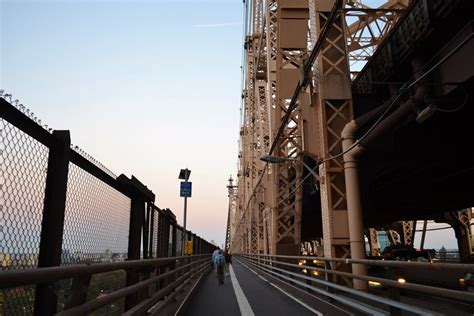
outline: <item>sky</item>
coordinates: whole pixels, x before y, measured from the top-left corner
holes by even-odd
[[[156,193],[156,204],[161,208],[170,208],[182,225],[183,211],[183,199],[179,197],[179,170],[186,167],[192,170],[193,194],[188,200],[187,228],[208,240],[215,240],[220,244],[224,243],[228,207],[227,180],[236,170],[241,80],[240,75],[242,35],[242,2],[238,0],[200,1],[154,1],[150,0],[120,1],[38,0],[22,1],[0,0],[0,88],[11,94],[33,112],[45,124],[56,130],[70,129],[72,142],[101,162],[116,174],[134,175]]]
[[[0,87],[18,99],[54,130],[67,129],[71,131],[72,142],[101,162],[116,174],[134,175],[156,193],[156,204],[161,208],[170,208],[182,225],[183,211],[183,199],[179,197],[179,170],[186,167],[192,170],[193,195],[188,201],[187,228],[208,240],[215,240],[220,246],[224,241],[227,217],[228,201],[226,185],[230,174],[236,173],[240,97],[241,93],[242,0],[180,1],[138,0],[0,0]],[[427,236],[426,247],[458,248],[452,230],[430,231]],[[419,233],[415,245],[419,244]]]

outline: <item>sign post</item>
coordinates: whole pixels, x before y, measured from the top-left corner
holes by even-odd
[[[179,176],[179,179],[181,179],[185,181],[181,182],[180,189],[180,196],[185,198],[184,199],[184,211],[183,228],[181,254],[185,256],[185,243],[187,240],[186,224],[187,210],[187,198],[192,196],[192,182],[188,181],[191,172],[192,171],[186,168],[187,169],[181,169]]]

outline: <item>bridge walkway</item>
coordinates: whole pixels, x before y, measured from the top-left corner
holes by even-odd
[[[311,316],[318,315],[349,315],[341,310],[335,310],[333,306],[327,303],[321,301],[317,306],[309,306],[283,289],[253,270],[251,270],[235,257],[231,266],[225,277],[224,285],[218,285],[214,271],[208,274],[202,282],[191,300],[185,315],[190,316],[216,316],[221,315],[232,316],[243,315],[247,316],[258,315],[271,315],[276,316],[280,315],[284,316],[291,315]]]

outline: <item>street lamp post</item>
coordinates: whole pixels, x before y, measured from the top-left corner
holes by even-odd
[[[279,164],[277,163],[292,162],[298,162],[302,164],[313,176],[318,182],[319,180],[319,175],[309,166],[302,160],[291,158],[280,157],[268,155],[264,155],[260,157],[260,160],[266,162]],[[318,191],[318,187],[316,183],[316,188]]]
[[[185,181],[181,182],[180,195],[182,197],[184,197],[184,210],[183,227],[183,231],[181,240],[182,244],[181,247],[182,253],[181,253],[184,257],[185,249],[185,242],[187,239],[186,227],[187,207],[187,198],[192,196],[191,195],[191,185],[192,183],[188,181],[190,176],[191,170],[187,169],[182,169],[180,170],[179,179],[183,180]]]

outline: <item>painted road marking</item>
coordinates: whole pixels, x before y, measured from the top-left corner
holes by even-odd
[[[239,283],[232,267],[232,265],[229,265],[229,270],[234,291],[236,296],[240,311],[242,316],[254,316],[254,313]]]
[[[238,260],[240,264],[244,265],[246,268],[253,272],[253,273],[272,286],[298,303],[310,311],[319,316],[323,316],[324,315],[320,312],[314,309],[297,298],[283,290],[283,289],[274,284],[266,279],[254,270],[247,265]]]

